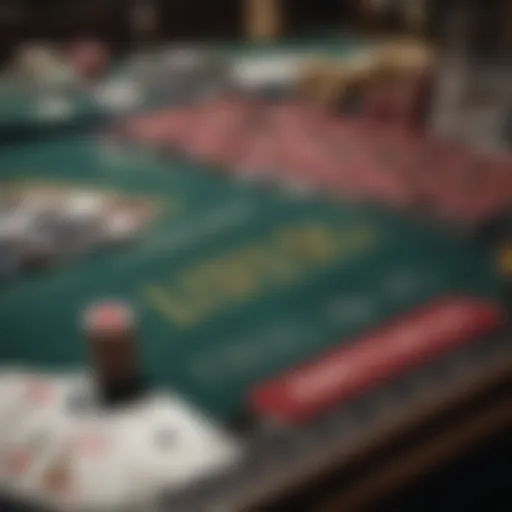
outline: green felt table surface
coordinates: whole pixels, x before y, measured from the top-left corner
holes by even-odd
[[[8,76],[0,82],[0,130],[19,129],[42,129],[60,123],[74,123],[101,117],[104,113],[99,105],[97,105],[86,91],[71,91],[64,93],[51,93],[18,83]],[[47,108],[48,102],[57,100],[66,104],[66,111],[62,113],[54,113]]]
[[[0,289],[0,361],[5,364],[20,364],[46,368],[73,368],[87,364],[87,349],[79,320],[84,307],[101,298],[120,298],[133,304],[138,315],[141,359],[145,375],[156,385],[173,387],[214,416],[225,419],[243,409],[248,390],[261,380],[317,355],[338,343],[349,343],[354,336],[439,295],[458,293],[496,297],[500,288],[485,254],[464,238],[382,210],[350,204],[333,204],[314,199],[300,199],[280,192],[261,189],[220,176],[197,165],[160,156],[140,148],[119,146],[95,136],[70,136],[1,149],[0,156],[0,187],[15,182],[104,190],[151,200],[159,214],[137,242],[9,282]]]

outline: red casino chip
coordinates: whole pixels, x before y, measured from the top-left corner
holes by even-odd
[[[86,313],[84,317],[84,328],[92,335],[97,334],[112,334],[123,333],[127,331],[131,332],[132,326],[134,322],[133,315],[130,309],[121,303],[115,302],[103,302],[90,308]]]

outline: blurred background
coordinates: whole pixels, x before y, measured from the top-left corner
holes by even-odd
[[[2,33],[2,55],[8,55],[19,42],[29,39],[51,38],[62,41],[80,36],[96,36],[118,49],[126,48],[142,37],[155,41],[203,38],[232,38],[244,36],[244,1],[232,0],[220,0],[216,2],[188,2],[184,0],[95,0],[77,5],[65,0],[2,0],[0,18]],[[468,35],[474,48],[489,52],[506,52],[510,47],[509,5],[506,0],[450,0],[419,0],[415,2],[402,2],[398,0],[325,0],[297,2],[282,0],[278,3],[286,14],[285,32],[290,35],[304,34],[304,30],[336,25],[347,29],[388,32],[421,32],[426,36],[438,41],[446,35],[448,21],[455,11],[464,12],[468,25]],[[407,9],[420,11],[417,15],[407,15]],[[410,21],[415,16],[417,21]]]
[[[445,130],[471,140],[495,141],[498,136],[509,140],[511,136],[510,94],[511,74],[508,65],[512,49],[512,8],[507,0],[324,0],[296,2],[289,0],[282,0],[277,4],[284,15],[280,21],[279,37],[291,38],[328,30],[343,30],[344,34],[357,33],[372,37],[405,35],[422,38],[437,46],[444,79],[443,96],[437,114]],[[62,45],[75,40],[96,38],[104,42],[114,57],[142,48],[146,48],[166,42],[218,40],[241,40],[250,34],[250,3],[242,0],[219,0],[215,2],[192,2],[184,0],[94,0],[78,3],[61,0],[1,0],[0,5],[0,58],[6,63],[15,56],[20,44],[49,40]]]

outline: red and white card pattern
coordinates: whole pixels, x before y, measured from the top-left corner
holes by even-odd
[[[512,165],[510,158],[484,156],[469,148],[447,140],[440,140],[386,124],[355,118],[340,118],[320,113],[306,106],[293,103],[278,105],[232,98],[222,98],[191,107],[174,108],[125,121],[120,128],[120,134],[136,142],[172,149],[195,160],[223,167],[223,171],[245,180],[249,177],[298,189],[318,190],[338,198],[351,198],[377,201],[393,207],[413,207],[468,226],[484,221],[508,206],[512,196],[512,181],[510,177]]]
[[[80,375],[49,376],[11,369],[0,372],[0,491],[24,502],[63,511],[113,511],[144,510],[159,491],[191,481],[217,469],[227,468],[234,463],[239,452],[236,443],[177,397],[169,394],[154,394],[129,408],[105,412],[95,407],[79,412],[70,410],[69,403],[74,393],[84,393],[84,387],[92,387],[93,381]]]

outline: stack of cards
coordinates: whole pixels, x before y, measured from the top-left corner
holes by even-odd
[[[128,407],[103,410],[95,399],[94,379],[84,374],[61,375],[57,376],[29,373],[11,369],[0,372],[0,420],[2,435],[0,439],[0,492],[12,499],[52,510],[75,511],[144,511],[163,489],[185,485],[214,471],[228,468],[237,459],[238,448],[234,442],[198,414],[182,400],[170,394],[151,394]]]

